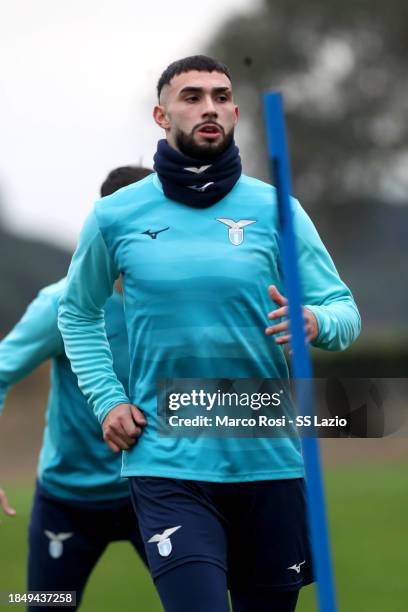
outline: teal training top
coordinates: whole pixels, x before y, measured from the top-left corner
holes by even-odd
[[[267,313],[274,308],[266,289],[273,282],[283,294],[279,243],[276,192],[273,186],[243,175],[228,195],[206,210],[189,207],[165,197],[156,173],[152,175],[99,201],[85,223],[69,272],[67,286],[60,303],[59,322],[67,352],[84,394],[88,397],[101,423],[113,407],[130,400],[144,411],[148,423],[137,443],[124,453],[122,475],[138,475],[225,482],[232,482],[301,477],[303,473],[300,439],[296,438],[172,438],[159,436],[157,429],[156,381],[162,378],[288,378],[288,371],[283,349],[263,332],[268,324]],[[310,219],[297,201],[293,200],[299,262],[302,277],[304,301],[318,318],[319,334],[314,344],[329,351],[345,349],[360,333],[360,317],[350,291],[340,278]],[[121,271],[124,279],[125,316],[129,340],[130,362],[129,397],[112,370],[110,351],[104,332],[102,306],[111,292],[114,280]]]
[[[51,380],[45,428],[38,466],[39,482],[51,493],[62,498],[78,500],[106,500],[128,496],[128,482],[120,477],[121,458],[110,450],[103,440],[101,427],[82,393],[65,354],[62,338],[57,325],[58,302],[65,285],[65,279],[44,289],[30,305],[19,322],[0,344],[0,413],[9,386],[22,379],[45,360],[52,359]],[[115,291],[105,305],[106,330],[114,358],[115,372],[123,387],[127,388],[129,364],[127,336],[124,321],[122,296]]]

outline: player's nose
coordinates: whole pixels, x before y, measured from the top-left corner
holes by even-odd
[[[203,116],[205,116],[208,118],[209,114],[215,118],[217,117],[217,112],[215,104],[213,99],[212,96],[205,96],[204,100],[203,101]]]

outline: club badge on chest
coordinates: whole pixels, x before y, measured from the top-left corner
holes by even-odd
[[[243,220],[235,221],[231,219],[223,218],[217,218],[216,220],[228,226],[228,236],[231,243],[235,246],[239,246],[244,240],[244,227],[251,224],[256,223],[256,220]]]

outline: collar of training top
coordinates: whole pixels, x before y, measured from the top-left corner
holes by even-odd
[[[198,160],[184,155],[171,147],[166,140],[162,139],[158,143],[157,151],[154,157],[154,168],[157,173],[162,185],[164,194],[168,198],[195,208],[206,208],[218,202],[230,192],[240,177],[242,172],[241,160],[238,148],[233,141],[225,151],[214,160],[208,161]]]

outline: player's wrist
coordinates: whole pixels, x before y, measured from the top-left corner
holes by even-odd
[[[100,424],[103,425],[104,422],[109,414],[115,409],[121,406],[128,406],[130,410],[130,403],[127,397],[121,398],[123,399],[114,400],[104,407],[100,409],[95,411],[96,416]]]

